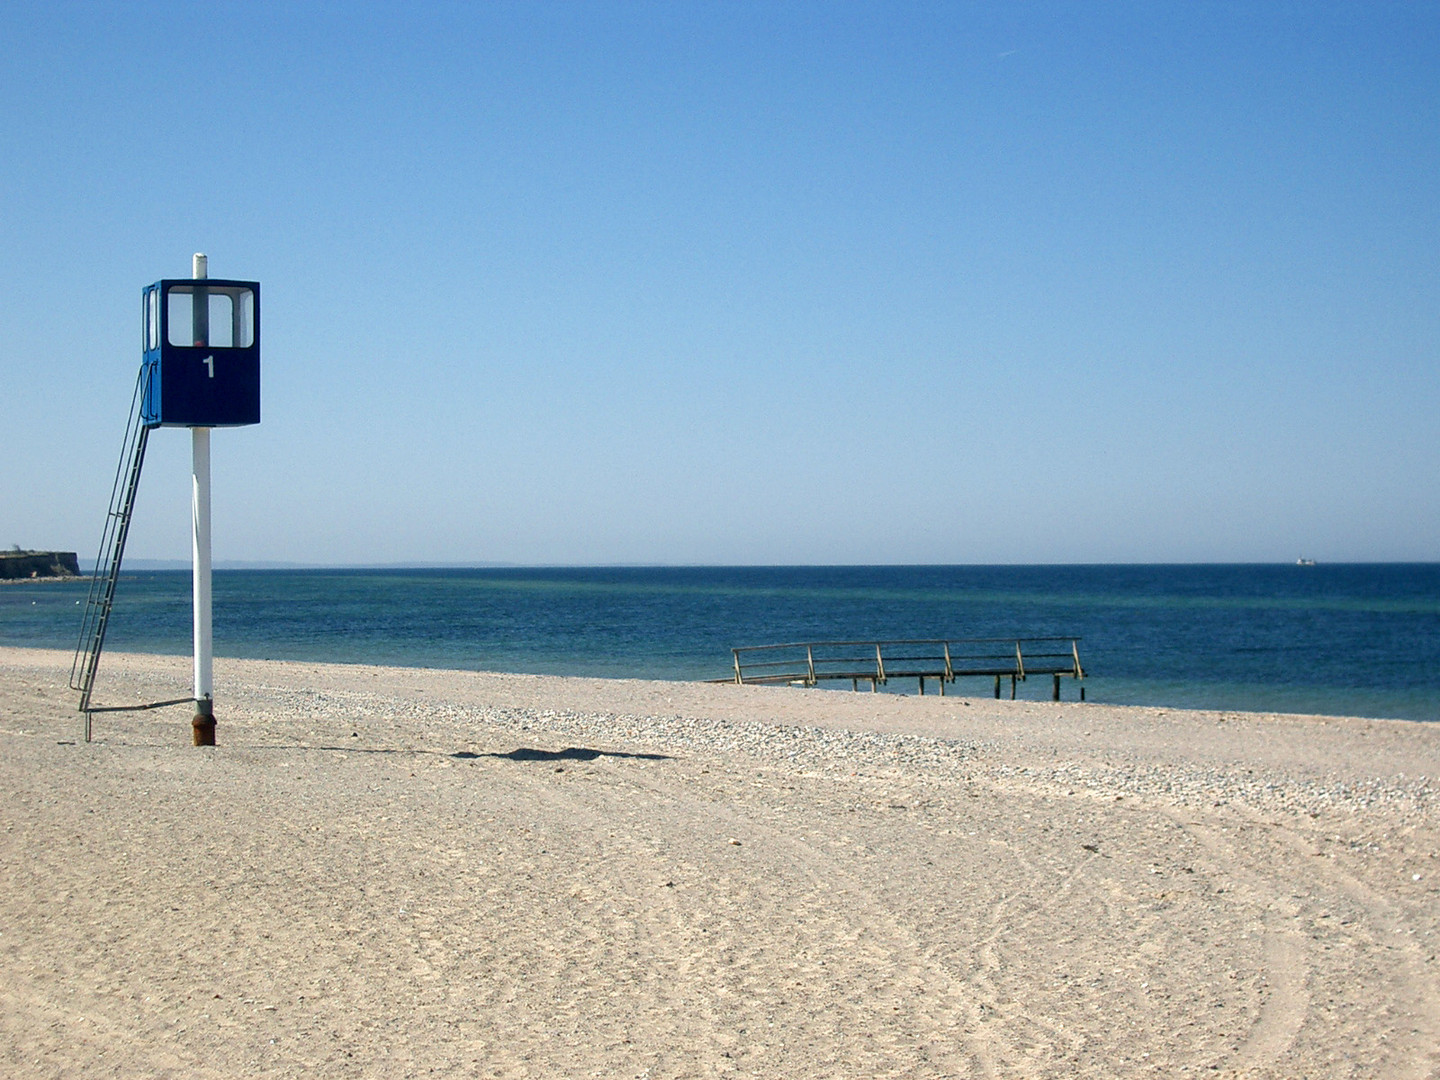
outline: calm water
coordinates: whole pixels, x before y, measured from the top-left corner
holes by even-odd
[[[1440,719],[1440,564],[1359,564],[1355,565],[653,568],[217,571],[214,580],[214,633],[219,655],[550,673],[685,679],[721,678],[731,671],[731,646],[807,639],[1080,635],[1089,701]],[[189,571],[126,572],[119,586],[106,649],[189,654]],[[88,582],[0,586],[0,644],[73,649]],[[1022,685],[1021,697],[1048,697],[1048,678]],[[970,695],[994,692],[984,679],[957,688]],[[1061,693],[1072,700],[1076,689],[1066,680]]]

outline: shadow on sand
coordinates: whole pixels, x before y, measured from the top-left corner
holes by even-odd
[[[449,755],[458,759],[473,759],[485,757],[498,758],[516,761],[592,761],[602,757],[645,760],[672,760],[669,755],[654,753],[638,753],[598,750],[590,748],[570,747],[560,750],[546,750],[528,747],[521,747],[506,753],[478,753],[463,751]]]
[[[656,753],[642,753],[600,750],[586,747],[568,747],[558,750],[549,750],[531,747],[519,747],[508,752],[484,752],[460,751],[451,753],[414,748],[398,748],[331,745],[301,747],[290,746],[256,747],[250,749],[264,749],[289,750],[300,749],[353,754],[367,754],[417,756],[442,756],[462,760],[491,758],[522,762],[592,761],[603,757],[608,758],[653,761],[674,760],[671,755]]]

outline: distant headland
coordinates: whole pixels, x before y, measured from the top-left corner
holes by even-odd
[[[76,552],[22,550],[17,547],[8,551],[0,551],[0,580],[13,580],[51,578],[72,578],[80,575]]]

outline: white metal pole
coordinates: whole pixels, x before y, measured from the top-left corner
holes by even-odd
[[[213,697],[212,657],[211,547],[210,428],[192,428],[192,526],[194,637],[195,650],[194,681],[195,697],[198,703]]]
[[[194,685],[195,715],[192,724],[194,745],[214,745],[212,606],[210,429],[206,427],[192,428],[192,530]],[[201,315],[201,305],[208,305],[208,299],[198,294],[194,297],[196,327],[208,326],[208,306]],[[207,278],[207,256],[196,252],[193,261],[193,278],[197,280]]]

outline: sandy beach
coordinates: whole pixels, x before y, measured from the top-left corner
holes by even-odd
[[[94,743],[84,744],[64,653],[0,649],[0,1073],[7,1077],[1070,1077],[1074,1076],[1429,1077],[1440,1075],[1440,726],[1405,722],[458,672],[217,659],[218,747],[190,747],[188,709],[97,715]],[[106,654],[95,702],[124,705],[185,695],[188,658]]]

